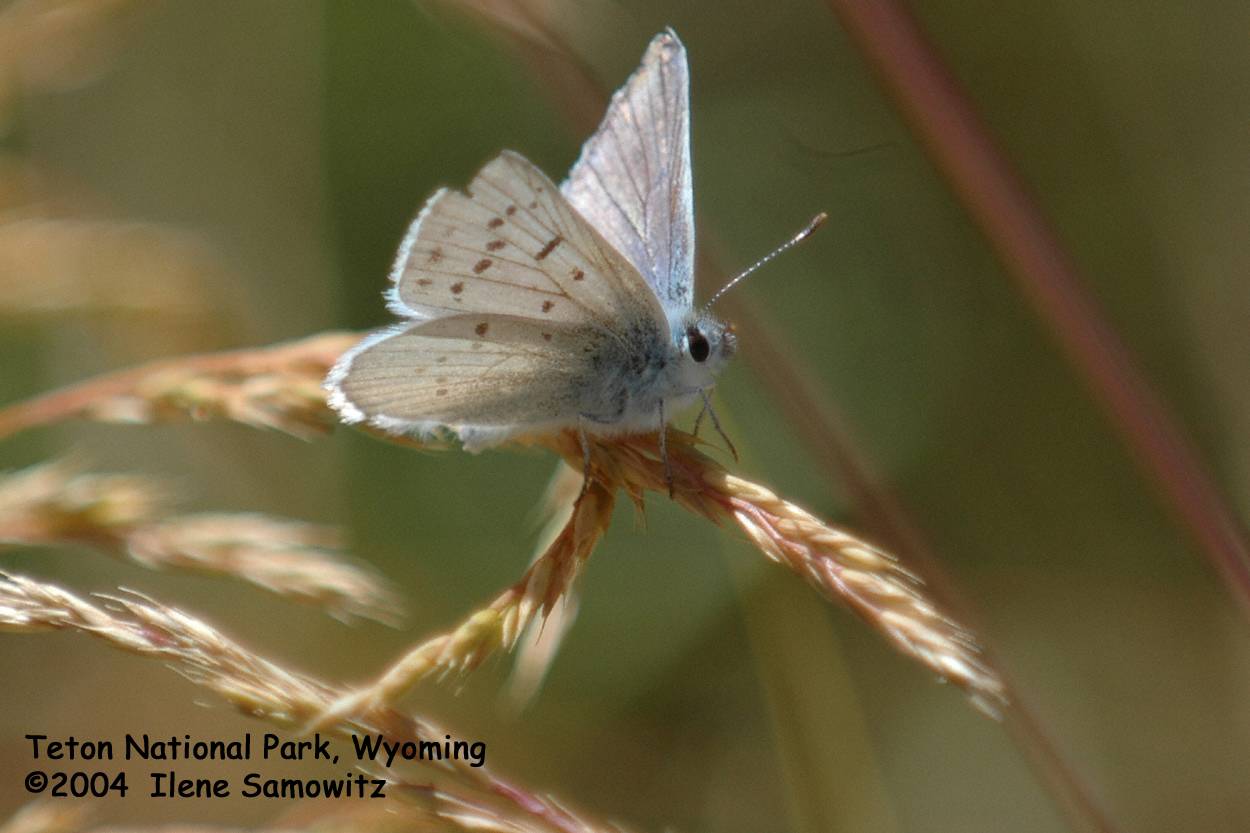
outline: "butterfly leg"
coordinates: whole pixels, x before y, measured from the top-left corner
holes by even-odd
[[[667,422],[663,400],[660,400],[658,408],[659,422],[659,450],[663,463],[665,478],[670,499],[674,497],[674,480],[667,445]]]
[[[694,422],[691,434],[697,438],[703,419],[710,409],[710,399],[701,388],[699,392],[703,399],[703,404]]]
[[[700,389],[699,393],[703,401],[703,409],[700,413],[700,418],[706,412],[710,416],[714,429],[726,444],[735,462],[739,461],[739,456],[735,446],[723,430],[712,406],[709,395],[706,390]],[[696,433],[697,431],[697,421],[696,423]]]

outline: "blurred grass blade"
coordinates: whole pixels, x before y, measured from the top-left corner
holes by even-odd
[[[313,725],[319,726],[339,715],[396,703],[415,683],[432,676],[442,678],[469,673],[498,650],[512,650],[532,624],[547,619],[572,588],[583,566],[609,526],[615,502],[615,487],[592,480],[578,498],[561,530],[539,558],[535,560],[518,581],[485,606],[469,614],[453,629],[422,641],[384,671],[374,682],[349,695]]]
[[[89,311],[190,317],[204,315],[211,307],[208,289],[223,282],[224,269],[213,249],[195,235],[166,224],[34,217],[0,221],[0,314],[7,318]]]
[[[148,3],[144,0],[13,0],[0,9],[0,132],[4,129],[8,114],[20,95],[65,90],[88,83],[104,72],[122,44],[118,25]]]
[[[339,421],[328,407],[320,384],[339,355],[358,340],[358,334],[332,331],[275,346],[162,360],[121,372],[90,379],[45,395],[0,409],[0,439],[29,428],[40,427],[75,418],[147,424],[183,420],[225,419],[284,432],[305,439],[329,432]]]
[[[401,605],[394,591],[366,565],[350,563],[342,556],[337,529],[251,513],[168,516],[169,487],[153,478],[136,475],[86,473],[73,463],[61,460],[0,477],[0,545],[41,546],[86,545],[118,558],[127,558],[151,569],[179,569],[232,578],[321,608],[341,619],[364,617],[395,625],[401,616]]]
[[[544,618],[533,620],[524,630],[519,640],[516,659],[509,677],[505,694],[506,707],[515,714],[523,711],[539,693],[545,678],[557,656],[564,637],[575,621],[580,603],[577,589],[575,585],[564,592],[560,603],[552,608]],[[561,462],[551,480],[538,512],[546,519],[539,534],[534,556],[536,562],[550,548],[568,522],[581,485],[581,473]]]
[[[116,648],[168,664],[190,681],[214,691],[245,714],[289,729],[304,725],[344,698],[345,692],[309,676],[288,669],[240,645],[207,622],[184,611],[133,593],[121,593],[98,604],[50,583],[0,572],[0,630],[29,633],[52,630],[76,631],[100,640]],[[390,782],[387,790],[458,829],[514,831],[518,833],[607,833],[608,829],[585,822],[548,797],[530,793],[467,760],[456,758],[418,762],[423,781],[392,770],[382,771],[371,761],[360,762],[374,775],[381,774]],[[457,735],[420,717],[386,708],[340,714],[321,730],[342,737],[358,734],[380,734],[399,743]],[[477,827],[468,826],[468,817],[462,816],[465,806],[478,808]]]
[[[964,690],[976,708],[997,717],[1008,704],[1005,689],[996,672],[985,663],[974,635],[939,604],[915,574],[908,570],[896,557],[850,533],[822,521],[759,484],[733,474],[696,449],[698,438],[670,427],[668,434],[669,460],[675,486],[674,501],[693,513],[715,522],[726,520],[736,523],[765,555],[792,570],[834,601],[847,606],[899,650],[942,678]],[[638,499],[647,491],[668,494],[668,479],[656,436],[639,435],[607,439],[591,438],[591,484],[605,490],[621,489]],[[533,442],[550,446],[574,466],[582,460],[582,448],[574,431],[551,437],[533,438]]]

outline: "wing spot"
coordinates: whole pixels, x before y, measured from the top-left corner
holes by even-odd
[[[551,333],[543,332],[542,337],[545,341],[550,342],[553,337]]]
[[[503,248],[507,244],[502,240],[494,240],[487,243],[486,248],[489,251],[494,252]]]
[[[443,259],[444,255],[441,248],[436,247],[429,252],[427,263],[429,264],[433,264],[437,263]]]
[[[493,261],[489,258],[483,258],[474,265],[472,271],[476,274],[480,274],[492,265]]]
[[[472,350],[479,350],[483,347],[481,342],[474,342],[470,344]]]
[[[435,380],[437,384],[443,385],[447,384],[448,380],[447,377],[439,377]]]
[[[442,397],[447,395],[448,392],[446,388],[440,388],[436,390],[436,396]]]
[[[494,217],[487,223],[487,227],[491,229],[495,229],[503,225],[504,221],[501,217]]]
[[[547,300],[542,303],[542,312],[547,313],[554,307],[554,302]]]
[[[489,326],[487,322],[481,322],[475,327],[475,331],[478,336],[484,337],[487,333],[489,329]]]
[[[564,239],[561,235],[557,235],[545,244],[535,257],[540,261],[544,259],[552,253],[555,249]]]
[[[417,285],[424,287],[432,285],[433,281],[427,278],[420,278],[416,281]]]
[[[581,281],[585,279],[585,274],[583,270],[579,268],[573,270],[572,277],[574,281]]]
[[[530,210],[536,210],[538,206],[538,205],[537,201],[531,201],[528,206]]]
[[[463,291],[464,287],[464,282],[457,282],[450,287],[450,290],[453,295],[459,295]]]
[[[436,359],[436,363],[442,364],[446,362],[448,357],[446,355],[442,355]]]
[[[515,204],[511,204],[506,208],[505,213],[506,215],[511,216],[515,214],[517,210],[517,206]]]

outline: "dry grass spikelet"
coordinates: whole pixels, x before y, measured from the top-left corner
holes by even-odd
[[[576,619],[580,606],[577,588],[573,587],[563,593],[560,603],[549,610],[543,618],[535,619],[519,637],[515,656],[506,686],[505,698],[509,708],[515,713],[522,711],[536,698],[568,632]],[[532,557],[533,561],[541,558],[568,523],[582,485],[582,473],[562,464],[557,466],[535,516],[544,519]]]
[[[717,522],[729,520],[736,524],[766,556],[792,570],[833,601],[844,604],[904,653],[966,692],[975,706],[995,717],[1007,702],[1005,684],[983,658],[974,635],[956,621],[928,591],[922,581],[893,555],[851,533],[823,521],[761,485],[731,473],[697,449],[697,437],[670,428],[667,447],[674,480],[674,500],[693,513]],[[595,441],[592,450],[592,478],[615,485],[639,499],[645,491],[669,491],[656,437],[648,435]],[[573,466],[583,457],[577,437],[566,433],[549,444]]]
[[[824,522],[760,485],[731,474],[697,449],[695,436],[671,429],[667,441],[676,503],[713,522],[733,521],[766,556],[797,573],[833,601],[843,603],[908,656],[922,663],[940,678],[961,688],[979,710],[997,718],[1007,701],[1005,684],[983,658],[975,638],[928,595],[923,582],[889,553],[848,532]],[[452,630],[418,644],[369,685],[353,693],[314,724],[333,719],[340,713],[392,703],[423,678],[470,671],[496,650],[513,648],[525,626],[546,617],[561,597],[572,589],[574,578],[609,524],[614,494],[622,489],[641,507],[646,491],[669,492],[656,435],[639,436],[591,440],[590,478],[560,535],[518,582]],[[520,442],[548,446],[563,456],[570,466],[583,466],[583,448],[573,431],[557,435],[529,438]]]
[[[695,437],[670,428],[669,449],[676,502],[702,518],[736,524],[765,555],[797,573],[831,599],[849,607],[905,654],[966,691],[975,705],[993,715],[1007,702],[1003,681],[986,662],[973,635],[946,612],[921,581],[892,554],[822,520],[757,483],[732,474],[697,449]],[[0,410],[0,438],[21,429],[72,417],[153,422],[174,419],[225,419],[305,436],[330,430],[336,418],[326,404],[320,381],[339,355],[361,337],[351,333],[325,333],[287,344],[163,361],[95,379]],[[494,650],[513,648],[526,626],[543,620],[565,593],[609,523],[613,497],[621,489],[640,506],[646,492],[668,492],[656,434],[591,440],[591,482],[559,536],[518,582],[449,631],[416,645],[373,683],[336,705],[335,710],[360,708],[363,703],[391,703],[420,679],[475,669]],[[551,448],[580,473],[583,453],[573,432],[517,441]],[[365,429],[388,442],[419,448],[436,448],[431,444]]]
[[[318,726],[340,714],[395,702],[415,683],[432,676],[442,677],[470,672],[497,650],[511,650],[529,626],[546,618],[570,590],[581,568],[608,527],[614,505],[614,490],[597,481],[589,484],[575,504],[569,518],[550,546],[533,563],[518,581],[484,607],[472,613],[453,629],[421,642],[392,665],[373,683],[352,693],[314,724]]]
[[[482,830],[507,829],[545,831],[549,828],[470,826],[458,820],[464,799],[451,795],[442,812],[435,814],[424,808],[412,806],[413,802],[386,802],[385,810],[370,806],[378,802],[356,802],[367,806],[327,807],[325,802],[310,802],[284,813],[271,826],[246,828],[248,833],[348,833],[445,833],[449,830]],[[137,826],[108,825],[98,826],[88,824],[94,816],[85,806],[66,806],[60,803],[34,802],[21,808],[6,822],[0,823],[0,833],[242,833],[243,828],[191,822]],[[507,817],[496,814],[492,819],[488,807],[483,823],[508,823]]]
[[[168,516],[168,489],[156,479],[137,475],[84,473],[78,465],[62,460],[0,477],[0,544],[35,546],[83,544],[113,556],[128,558],[148,568],[189,570],[242,580],[268,591],[319,606],[340,618],[365,617],[394,624],[402,611],[398,596],[369,568],[343,559],[337,529],[252,513],[212,513]]]
[[[126,551],[133,560],[151,567],[188,570],[233,576],[270,592],[316,605],[343,619],[361,617],[396,625],[402,617],[402,604],[392,588],[365,564],[343,560],[341,537],[336,528],[251,513],[205,513],[178,517],[137,528],[127,538]]]
[[[693,436],[670,428],[669,453],[674,479],[673,500],[695,514],[717,523],[729,521],[739,527],[765,555],[797,573],[832,600],[846,605],[901,651],[968,693],[975,706],[996,715],[1007,700],[1003,682],[983,657],[971,632],[956,621],[897,557],[851,533],[827,523],[761,485],[731,473],[699,450]],[[306,436],[328,430],[336,421],[325,402],[321,379],[340,353],[360,339],[358,334],[330,332],[274,347],[174,359],[95,379],[0,411],[0,435],[70,417],[141,421],[193,418],[223,418]],[[607,526],[615,492],[622,490],[640,506],[647,491],[669,492],[655,434],[591,441],[591,481],[564,530],[518,582],[450,631],[419,643],[369,686],[335,708],[358,708],[364,703],[391,703],[419,679],[474,669],[495,650],[513,648],[525,626],[541,621],[565,593]],[[520,439],[516,444],[548,447],[581,472],[584,454],[574,432]],[[408,447],[433,448],[438,446],[367,429],[373,435]]]
[[[122,593],[95,603],[50,583],[0,572],[0,629],[28,633],[50,630],[76,631],[96,638],[115,648],[165,662],[189,680],[211,690],[246,715],[286,728],[300,727],[329,713],[332,705],[343,703],[348,693],[250,651],[198,617],[135,593]],[[452,759],[418,762],[419,774],[384,768],[380,762],[363,762],[373,774],[387,778],[389,792],[454,829],[525,831],[531,833],[594,833],[607,830],[579,818],[554,800],[527,791],[466,759]],[[447,729],[417,716],[373,703],[357,711],[337,710],[334,721],[323,721],[319,730],[343,737],[359,734],[380,734],[388,740],[403,743],[456,735]]]
[[[160,517],[167,505],[166,492],[155,479],[138,475],[85,473],[79,464],[67,459],[35,466],[0,477],[0,541],[12,544],[45,545],[81,543],[112,551],[123,546],[127,536],[135,529]]]
[[[328,432],[338,421],[326,404],[321,381],[337,357],[360,338],[354,333],[331,332],[265,348],[199,355],[158,361],[117,373],[100,376],[0,410],[0,438],[27,429],[76,418],[113,422],[152,423],[185,420],[223,419],[276,430],[307,439]]]

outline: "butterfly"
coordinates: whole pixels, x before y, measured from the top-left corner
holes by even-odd
[[[391,273],[387,307],[405,321],[372,334],[340,358],[325,379],[330,403],[344,421],[425,438],[450,432],[471,452],[523,435],[576,429],[588,456],[587,434],[601,436],[659,431],[662,457],[668,417],[700,400],[709,409],[708,391],[737,348],[733,328],[694,305],[694,226],[691,169],[688,65],[684,46],[671,29],[651,40],[637,70],[613,96],[601,125],[587,142],[566,181],[558,187],[522,155],[506,150],[480,170],[463,192],[443,188],[430,197],[405,234]]]

